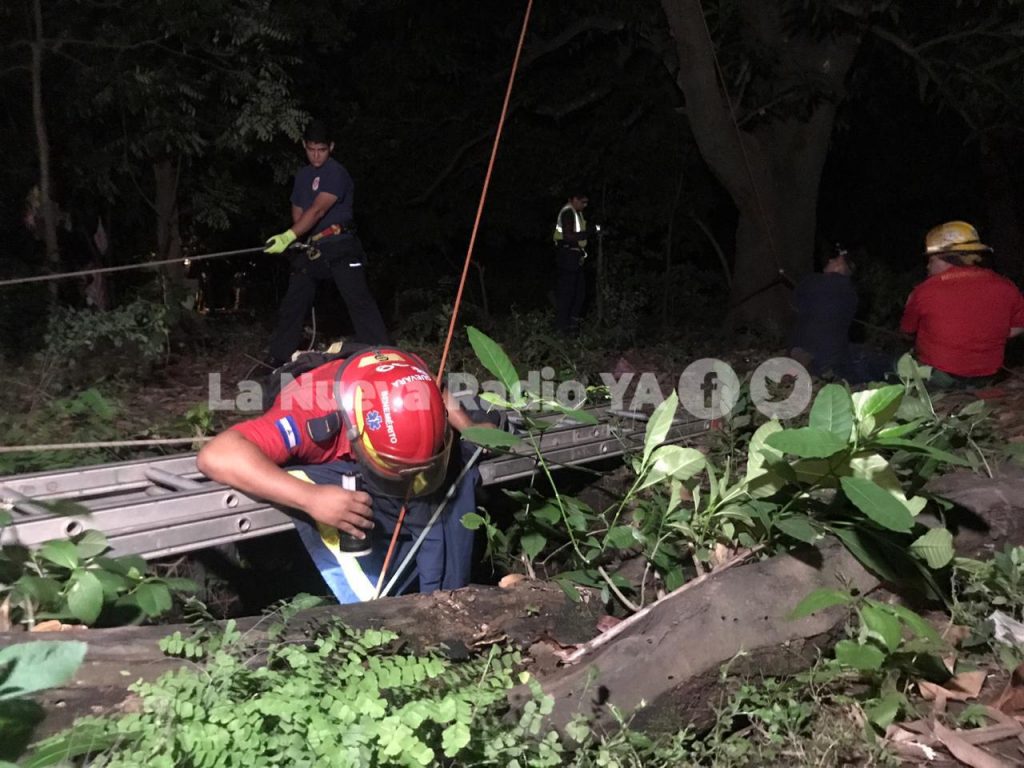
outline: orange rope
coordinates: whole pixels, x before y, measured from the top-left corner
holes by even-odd
[[[509,78],[502,109],[481,194],[462,273],[436,378],[437,383],[440,387],[445,368],[472,257],[474,247],[501,136],[508,109],[513,85],[518,67],[532,8],[533,0],[528,0],[521,31]]]
[[[375,589],[375,593],[374,600],[378,597],[384,582],[385,576],[394,553],[406,512],[406,503],[403,503],[390,542],[378,579]]]

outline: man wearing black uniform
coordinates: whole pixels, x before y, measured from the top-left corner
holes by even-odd
[[[334,147],[326,123],[317,120],[310,123],[303,135],[304,148],[309,164],[296,173],[291,198],[292,227],[269,239],[264,250],[268,253],[281,253],[298,238],[308,234],[320,252],[319,258],[310,259],[304,251],[292,255],[292,270],[287,292],[279,308],[277,322],[269,344],[269,364],[275,367],[290,359],[300,340],[303,322],[314,299],[319,280],[334,279],[353,323],[355,340],[369,344],[389,344],[389,337],[378,307],[368,288],[364,271],[365,255],[360,241],[355,233],[353,211],[354,184],[347,170],[329,155]]]
[[[589,201],[585,194],[575,193],[570,195],[567,202],[559,212],[553,237],[556,248],[557,277],[555,327],[557,331],[567,334],[576,332],[584,305],[586,286],[584,263],[587,256],[585,249],[589,232],[583,213]]]

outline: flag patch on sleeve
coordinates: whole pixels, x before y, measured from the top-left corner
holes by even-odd
[[[297,447],[301,442],[301,433],[293,416],[289,415],[281,418],[275,422],[276,426],[287,449],[291,450]]]

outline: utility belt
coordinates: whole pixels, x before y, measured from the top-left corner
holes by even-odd
[[[356,230],[356,226],[354,222],[346,224],[333,224],[321,231],[311,236],[310,241],[317,242],[326,238],[332,237],[344,234],[355,234]]]
[[[338,224],[333,224],[309,237],[307,243],[298,243],[292,246],[291,251],[293,255],[293,268],[297,262],[318,260],[322,254],[317,244],[325,240],[343,235],[355,235],[356,229],[354,222],[346,225]],[[300,254],[304,255],[304,259]]]
[[[560,253],[573,254],[578,256],[579,265],[582,266],[588,257],[586,250],[582,247],[563,242],[556,242],[556,252]]]

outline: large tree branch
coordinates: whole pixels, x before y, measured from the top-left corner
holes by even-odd
[[[971,115],[965,110],[960,101],[934,67],[930,61],[920,54],[918,49],[891,31],[872,26],[871,33],[881,40],[886,42],[893,46],[913,60],[928,76],[935,84],[944,97],[945,101],[961,118],[972,131],[978,131],[978,125]]]

